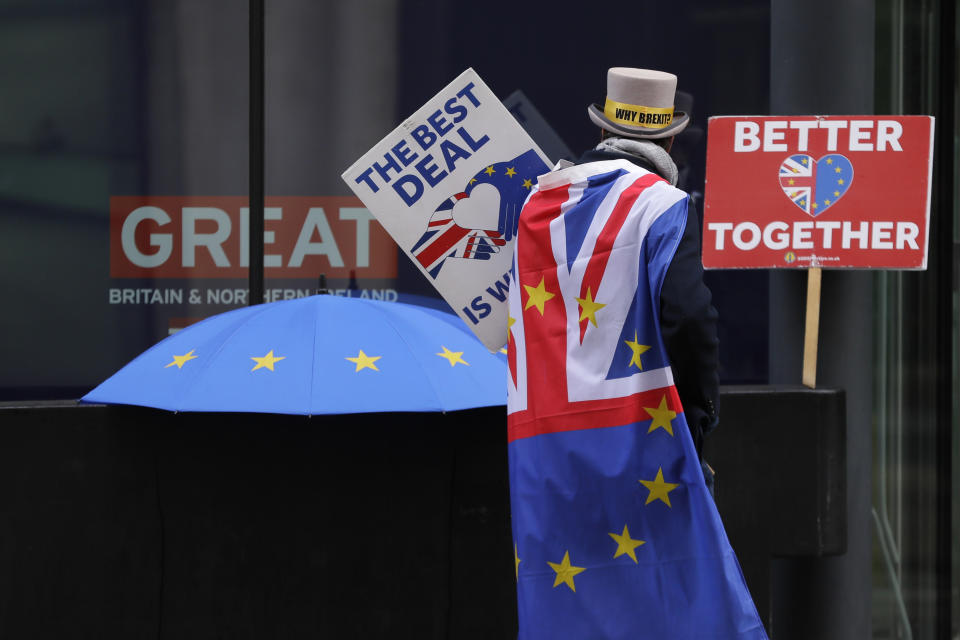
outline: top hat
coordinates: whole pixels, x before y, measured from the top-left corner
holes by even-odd
[[[607,92],[605,105],[592,104],[588,108],[588,115],[593,122],[605,130],[624,137],[654,139],[675,136],[688,125],[690,119],[687,113],[674,111],[674,99],[676,91],[677,77],[670,73],[652,70],[623,67],[609,68],[607,75]]]

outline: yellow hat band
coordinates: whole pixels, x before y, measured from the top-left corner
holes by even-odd
[[[672,123],[674,108],[656,108],[617,102],[607,98],[605,103],[604,114],[610,120],[616,123],[630,126],[656,129],[665,128]]]

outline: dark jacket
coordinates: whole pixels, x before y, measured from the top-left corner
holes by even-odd
[[[718,425],[718,398],[719,392],[718,359],[717,312],[711,303],[711,294],[703,279],[700,238],[700,220],[695,207],[690,204],[685,229],[676,253],[666,273],[660,296],[660,328],[672,369],[675,383],[698,454],[702,454],[703,437]],[[592,150],[583,154],[578,163],[618,159],[624,159],[656,174],[656,169],[642,158],[626,154]]]

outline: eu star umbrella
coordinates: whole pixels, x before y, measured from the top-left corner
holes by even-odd
[[[312,415],[390,411],[447,411],[506,404],[506,365],[503,357],[490,353],[455,315],[408,304],[324,295],[310,297],[247,307],[216,315],[176,333],[153,346],[82,398],[83,402],[147,406],[174,411],[253,412]]]

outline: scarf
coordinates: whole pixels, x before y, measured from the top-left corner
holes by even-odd
[[[612,137],[608,137],[601,141],[594,150],[626,154],[641,158],[652,165],[660,175],[668,180],[670,184],[676,186],[678,179],[678,169],[667,151],[655,143],[647,140]]]

